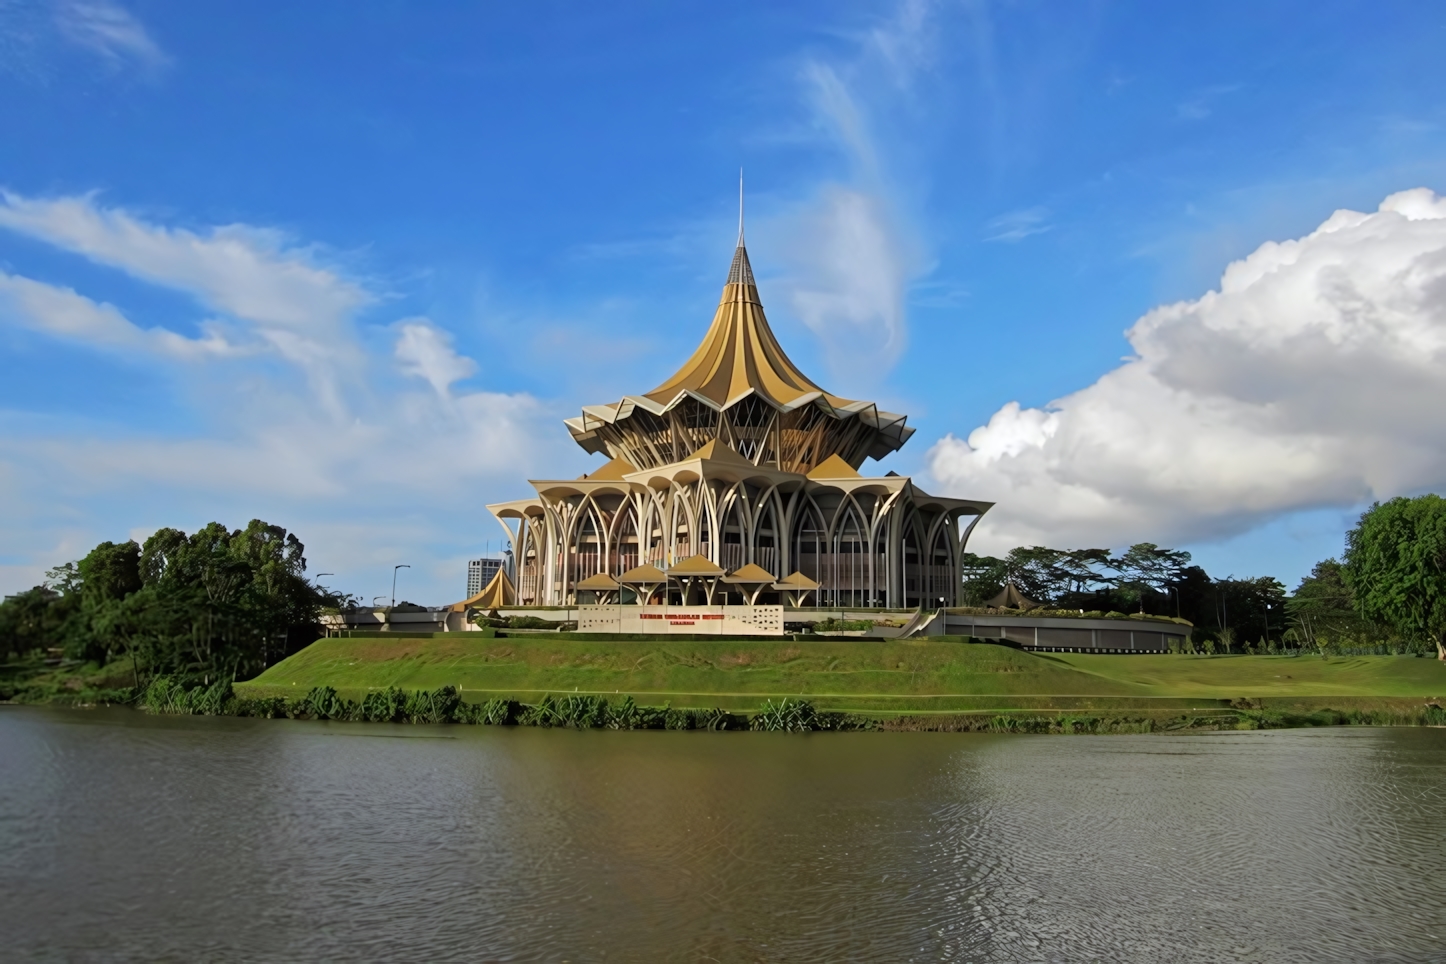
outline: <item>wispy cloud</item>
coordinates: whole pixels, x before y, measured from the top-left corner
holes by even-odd
[[[317,262],[318,250],[295,244],[281,231],[234,224],[196,231],[151,223],[124,210],[101,206],[94,194],[53,198],[29,198],[10,192],[0,192],[0,226],[83,256],[99,264],[117,268],[138,279],[194,295],[211,308],[261,325],[297,330],[333,330],[356,310],[375,299],[365,285]]]
[[[1015,243],[1029,237],[1051,231],[1053,226],[1048,221],[1051,212],[1046,208],[1038,206],[1007,213],[989,221],[986,226],[985,241]]]
[[[68,288],[54,286],[23,277],[0,272],[0,317],[36,331],[74,341],[89,347],[154,354],[176,359],[196,359],[239,354],[241,350],[230,344],[212,325],[203,338],[190,338],[159,326],[142,330],[113,305],[96,302]]]
[[[1180,120],[1204,120],[1214,113],[1216,102],[1226,95],[1240,90],[1243,85],[1237,84],[1216,85],[1205,88],[1189,99],[1177,105],[1176,114]]]
[[[935,4],[926,0],[905,0],[868,29],[852,36],[854,45],[850,55],[836,58],[809,57],[799,71],[802,95],[817,136],[847,162],[848,174],[814,185],[806,198],[786,207],[777,233],[785,240],[787,271],[781,280],[787,300],[800,320],[818,335],[834,377],[874,382],[893,365],[907,344],[907,291],[926,266],[922,242],[906,211],[894,174],[897,146],[878,131],[915,96],[916,80],[931,68],[936,58]]]
[[[879,367],[891,364],[903,349],[906,337],[905,296],[916,266],[909,244],[898,236],[883,202],[877,196],[840,186],[831,186],[797,215],[793,226],[798,242],[790,248],[795,277],[790,299],[801,320],[822,339],[831,369],[852,379],[877,375]]]
[[[439,329],[426,318],[410,318],[398,323],[399,335],[393,351],[405,373],[424,379],[432,386],[439,396],[450,397],[450,384],[475,373],[478,365],[471,359],[457,354],[453,347],[451,335]]]
[[[931,0],[905,0],[894,10],[894,16],[871,28],[866,35],[866,51],[872,51],[886,67],[896,87],[907,90],[919,73],[933,66],[937,55],[937,34],[931,28],[936,3]]]
[[[155,41],[140,20],[121,5],[110,0],[60,0],[55,7],[55,20],[63,37],[75,44],[92,51],[114,67],[132,64],[152,71],[170,64],[170,58]]]
[[[339,362],[356,361],[356,347],[346,331],[355,312],[378,298],[365,284],[319,262],[317,249],[293,244],[281,231],[234,224],[197,230],[154,224],[128,211],[100,206],[94,194],[49,198],[29,198],[10,192],[0,192],[0,226],[83,256],[97,264],[118,269],[136,279],[190,295],[209,310],[235,320],[248,330],[248,339],[264,345],[303,368],[331,411],[342,411],[337,379],[348,368]]]
[[[276,231],[245,225],[186,228],[160,223],[120,208],[101,208],[92,196],[32,200],[10,194],[0,204],[0,225],[153,285],[189,294],[205,311],[194,335],[134,321],[146,316],[42,279],[0,272],[0,322],[122,358],[144,356],[185,395],[184,432],[130,421],[125,407],[101,406],[87,419],[10,409],[0,414],[0,529],[21,532],[30,562],[9,560],[7,590],[23,586],[56,561],[54,546],[72,539],[86,506],[101,506],[123,526],[198,524],[212,517],[234,522],[265,513],[302,532],[323,526],[356,558],[332,556],[324,567],[344,574],[379,548],[367,544],[377,516],[395,520],[385,551],[424,551],[424,540],[445,529],[444,519],[466,516],[475,531],[478,480],[513,485],[566,457],[567,435],[552,422],[559,414],[529,395],[456,386],[477,372],[477,362],[457,350],[451,333],[428,318],[408,317],[393,323],[394,339],[381,351],[358,325],[359,312],[377,309],[383,300],[372,284],[325,260],[320,248],[297,243]]]

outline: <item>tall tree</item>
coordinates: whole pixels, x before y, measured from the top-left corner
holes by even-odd
[[[966,552],[962,555],[963,593],[964,604],[968,606],[982,606],[1001,591],[1007,576],[1008,567],[1003,559]]]
[[[1307,645],[1317,646],[1336,641],[1376,641],[1381,631],[1357,612],[1352,591],[1345,581],[1342,563],[1332,558],[1316,564],[1309,575],[1304,577],[1285,605],[1291,621],[1298,634]]]
[[[1446,662],[1446,500],[1433,494],[1412,498],[1398,498],[1375,504],[1361,516],[1358,525],[1348,533],[1343,572],[1344,580],[1351,591],[1357,612],[1366,620],[1389,624],[1403,635],[1432,638],[1437,648],[1438,658]]]
[[[1144,613],[1146,596],[1152,592],[1165,594],[1168,587],[1179,581],[1191,559],[1190,553],[1182,550],[1163,549],[1152,543],[1141,543],[1132,546],[1118,558],[1110,560],[1110,566],[1118,573],[1117,585],[1131,600],[1139,605],[1139,611]]]
[[[1068,555],[1065,551],[1040,546],[1014,548],[1005,559],[1007,578],[1025,596],[1044,604],[1055,604],[1070,588],[1070,573],[1062,564]]]

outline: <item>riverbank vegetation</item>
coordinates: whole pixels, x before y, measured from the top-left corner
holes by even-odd
[[[348,700],[331,687],[314,687],[298,698],[237,696],[228,681],[189,687],[163,676],[149,684],[138,704],[151,712],[188,715],[213,715],[377,723],[467,724],[625,730],[636,729],[789,732],[869,730],[1057,734],[1110,734],[1350,725],[1446,725],[1446,710],[1437,702],[1391,708],[1290,710],[1264,708],[1259,700],[1237,699],[1229,708],[1210,711],[1099,714],[1026,711],[962,714],[886,715],[819,710],[809,699],[793,698],[768,699],[752,712],[637,704],[631,696],[610,699],[596,694],[545,694],[533,704],[498,696],[475,702],[464,701],[456,687],[407,691],[396,687],[372,692],[360,700]]]
[[[497,696],[480,702],[464,702],[455,686],[409,691],[394,687],[369,693],[361,700],[344,699],[332,687],[315,687],[299,698],[236,696],[228,680],[190,688],[180,681],[162,676],[151,683],[137,701],[142,708],[153,712],[186,715],[222,715],[340,721],[344,722],[511,725],[586,729],[744,730],[793,732],[879,728],[877,722],[866,717],[819,711],[807,700],[783,698],[776,703],[769,699],[753,713],[736,713],[719,708],[697,709],[638,705],[630,696],[611,700],[599,695],[547,694],[532,704]]]

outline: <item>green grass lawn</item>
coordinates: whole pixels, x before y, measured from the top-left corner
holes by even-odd
[[[529,702],[548,692],[630,695],[641,704],[752,709],[768,698],[806,696],[821,708],[873,712],[953,712],[1004,709],[1209,709],[1244,697],[1309,707],[1326,697],[1338,704],[1446,696],[1446,666],[1432,659],[1406,657],[1134,656],[1028,653],[999,645],[930,640],[875,642],[836,640],[799,642],[738,640],[674,642],[664,640],[591,642],[550,638],[482,638],[462,635],[430,638],[345,638],[320,640],[236,689],[240,696],[299,696],[314,686],[330,686],[354,700],[377,688],[432,689],[453,684],[468,702],[503,696]]]

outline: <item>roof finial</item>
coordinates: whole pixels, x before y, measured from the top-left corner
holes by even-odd
[[[744,244],[744,206],[743,171],[740,167],[739,220],[739,230],[737,244],[727,280],[728,285],[739,284],[747,286],[754,286],[755,282]]]
[[[744,192],[743,169],[740,165],[739,207],[739,229],[737,247],[744,247]]]

